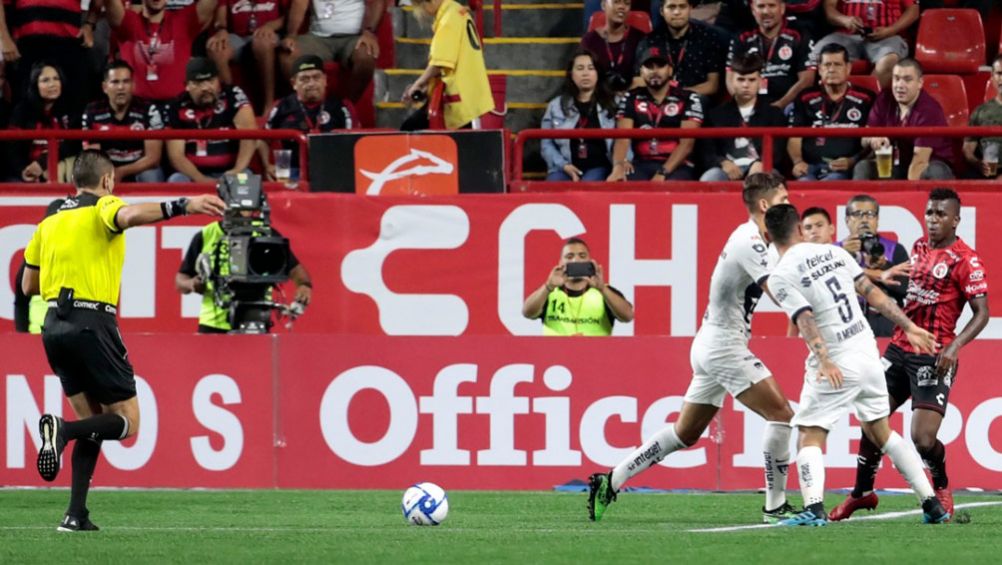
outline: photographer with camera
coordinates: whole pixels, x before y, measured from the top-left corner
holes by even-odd
[[[899,243],[879,235],[879,205],[876,199],[869,195],[861,194],[853,197],[848,201],[845,212],[846,224],[850,232],[850,236],[837,244],[854,256],[866,275],[873,283],[902,307],[907,293],[910,270],[909,256],[905,248]],[[880,337],[890,337],[895,327],[893,323],[867,304],[861,302],[864,307],[866,317],[875,336]]]
[[[203,295],[197,333],[267,333],[272,325],[272,313],[275,309],[292,319],[302,314],[312,298],[312,283],[309,273],[292,252],[288,241],[270,224],[270,211],[261,188],[261,177],[257,175],[238,174],[224,176],[217,186],[220,197],[227,205],[223,220],[210,223],[194,236],[186,252],[175,278],[176,289],[182,294],[197,293]],[[293,304],[285,305],[273,301],[274,285],[291,279],[296,287]]]
[[[564,243],[559,264],[553,268],[544,284],[528,296],[523,305],[522,314],[529,319],[542,319],[544,336],[557,336],[583,335],[588,336],[610,336],[615,321],[630,322],[634,319],[633,305],[618,290],[605,283],[603,270],[600,264],[592,260],[588,246],[581,238],[570,238]]]

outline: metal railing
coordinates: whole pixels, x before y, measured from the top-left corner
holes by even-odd
[[[777,128],[747,127],[678,129],[674,128],[644,129],[529,129],[519,132],[514,141],[512,160],[513,169],[509,186],[510,192],[521,192],[583,190],[638,190],[647,191],[684,190],[733,189],[741,187],[739,181],[712,183],[697,181],[682,181],[571,182],[526,181],[522,175],[526,141],[540,139],[697,139],[738,137],[762,139],[762,162],[766,170],[772,170],[775,139],[792,137],[809,138],[823,137],[830,138],[871,137],[910,138],[933,136],[948,138],[975,137],[1002,137],[1002,126],[985,127],[895,127],[851,128],[811,128],[801,127]],[[879,180],[880,186],[889,189],[914,189],[942,185],[944,181],[909,181]],[[951,186],[967,189],[1000,189],[1002,184],[992,179],[979,180],[950,180]],[[837,188],[862,181],[832,181],[823,183],[824,188]]]
[[[31,130],[0,130],[0,141],[26,141],[45,140],[49,147],[46,168],[46,181],[41,183],[0,182],[0,190],[31,190],[41,186],[49,188],[68,188],[69,184],[57,182],[59,158],[58,145],[60,141],[89,141],[93,142],[127,140],[242,140],[246,139],[270,141],[294,140],[299,146],[300,177],[297,183],[297,189],[309,190],[308,165],[308,135],[296,130],[284,129],[279,130],[259,129],[199,130],[175,129],[132,131],[63,130],[55,129]],[[119,183],[121,187],[138,190],[147,189],[160,190],[171,183]],[[193,187],[214,188],[215,183],[185,183],[188,192]],[[277,187],[285,184],[280,182],[268,182],[266,188]]]

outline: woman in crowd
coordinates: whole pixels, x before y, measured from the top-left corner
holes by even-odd
[[[550,101],[542,121],[542,129],[615,129],[615,101],[597,67],[594,55],[585,50],[580,50],[572,57],[566,70],[565,81],[561,94]],[[586,139],[572,137],[560,139],[543,139],[540,147],[548,168],[548,181],[604,181],[611,169],[610,157],[612,141],[604,138]]]
[[[80,127],[67,110],[64,94],[64,74],[57,66],[43,62],[38,62],[31,68],[27,93],[13,110],[10,122],[10,129],[38,130],[45,129],[74,129]],[[49,146],[45,138],[11,144],[12,149],[7,155],[10,164],[7,169],[14,179],[26,182],[40,182],[46,178],[46,173]],[[67,148],[65,142],[60,149],[60,157],[64,157]]]

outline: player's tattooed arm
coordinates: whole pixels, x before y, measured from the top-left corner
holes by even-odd
[[[891,299],[866,276],[862,276],[857,278],[855,285],[857,293],[886,318],[903,329],[907,330],[913,323],[903,312],[892,299]]]
[[[812,312],[807,310],[797,316],[796,323],[802,337],[819,363],[818,370],[818,380],[828,380],[834,388],[840,388],[844,379],[840,370],[830,357],[828,349],[821,335]]]

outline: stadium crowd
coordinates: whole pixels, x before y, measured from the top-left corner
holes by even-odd
[[[85,8],[74,0],[15,0],[0,7],[0,33],[5,97],[0,100],[0,128],[22,129],[152,130],[162,128],[200,129],[280,127],[315,133],[358,126],[353,104],[369,94],[380,46],[375,31],[386,14],[387,0],[95,0]],[[548,106],[541,127],[554,129],[669,128],[765,126],[839,127],[947,125],[943,108],[923,87],[923,67],[913,59],[909,38],[921,13],[917,0],[888,0],[864,3],[845,0],[653,0],[603,0],[585,4],[586,27],[579,51],[567,62],[565,86]],[[760,140],[739,137],[695,142],[676,138],[588,141],[572,137],[542,142],[549,180],[739,180],[762,169]],[[894,178],[997,177],[998,139],[967,139],[962,148],[947,139],[795,138],[779,146],[771,166],[799,180],[881,179],[874,154],[891,151]],[[263,143],[134,140],[99,144],[62,142],[57,149],[37,140],[13,143],[0,160],[0,179],[13,182],[44,182],[48,152],[58,150],[64,172],[81,148],[101,147],[112,157],[119,180],[158,181],[208,180],[260,161],[262,171],[274,177],[272,147]],[[1001,95],[972,113],[971,125],[1002,125]],[[327,63],[340,65],[342,101],[327,84]],[[710,22],[696,19],[702,4],[720,5]],[[873,75],[853,77],[854,62],[864,60]],[[972,0],[958,3],[988,14],[989,2]],[[993,79],[1002,87],[1002,59],[995,61]],[[464,116],[446,127],[475,124]],[[922,1],[922,10],[938,5]]]

